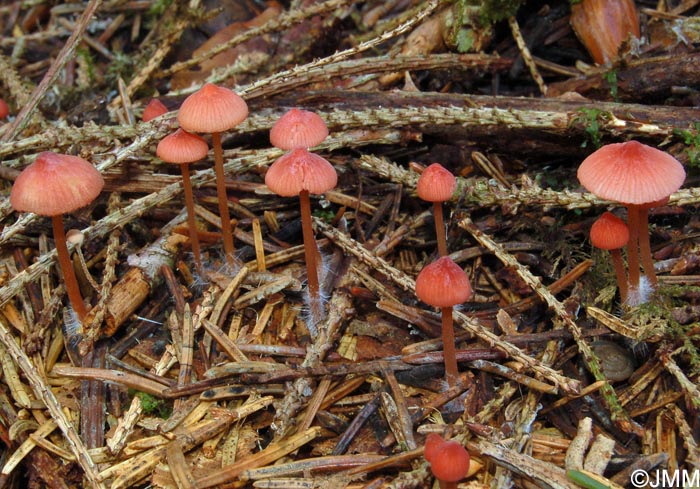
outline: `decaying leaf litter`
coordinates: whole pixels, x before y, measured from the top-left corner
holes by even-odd
[[[698,460],[698,394],[697,94],[697,2],[632,5],[640,19],[640,41],[624,40],[617,59],[597,65],[570,25],[569,3],[465,2],[257,2],[93,2],[73,4],[15,3],[0,7],[0,95],[11,111],[0,127],[4,197],[1,203],[3,262],[0,327],[3,382],[0,433],[4,447],[0,480],[8,487],[428,487],[435,482],[421,452],[428,433],[460,441],[471,453],[473,473],[461,486],[577,487],[599,474],[605,487],[629,486],[633,470],[692,470]],[[649,217],[659,286],[649,303],[633,308],[620,305],[608,256],[590,246],[587,230],[606,209],[624,217],[621,207],[585,192],[576,179],[576,167],[598,146],[633,139],[664,150],[684,163],[686,183]],[[212,156],[191,165],[204,274],[197,273],[192,255],[180,174],[154,156],[157,143],[177,128],[177,107],[206,82],[231,87],[248,102],[250,117],[223,137],[228,206],[233,220],[238,267],[225,264]],[[304,299],[306,284],[298,204],[272,194],[263,183],[267,167],[284,153],[269,144],[269,129],[293,106],[320,114],[331,135],[314,150],[332,163],[339,175],[338,187],[313,199],[315,236],[324,258],[325,317],[310,329]],[[8,193],[19,172],[45,150],[80,156],[94,164],[106,181],[96,202],[66,217],[74,266],[90,311],[81,326],[68,309],[47,219],[11,210]],[[415,277],[438,257],[431,208],[414,194],[421,167],[437,161],[457,175],[457,190],[445,205],[448,255],[466,271],[475,292],[454,314],[460,375],[453,386],[444,382],[439,312],[415,299]],[[139,120],[151,98],[159,98],[170,111],[148,123]]]

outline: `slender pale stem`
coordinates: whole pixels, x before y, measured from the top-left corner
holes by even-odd
[[[217,193],[219,210],[224,247],[227,262],[232,268],[235,264],[235,252],[231,222],[228,206],[224,169],[222,146],[220,133],[212,133],[212,143],[214,151]]]
[[[443,350],[446,378],[449,388],[456,386],[459,375],[456,354],[455,338],[452,314],[452,307],[441,308],[442,322],[442,330]]]
[[[648,207],[639,208],[639,242],[640,256],[646,277],[654,288],[658,285],[658,280],[655,272],[653,259],[651,249],[649,230],[648,219],[649,211]]]
[[[189,163],[184,163],[180,165],[181,169],[187,214],[187,219],[189,231],[189,236],[192,250],[198,274],[202,275],[203,271],[201,256],[200,245],[198,237],[198,233],[195,220],[195,215],[193,191],[190,179]]]
[[[623,261],[621,249],[612,249],[610,252],[612,261],[616,276],[621,298],[621,302],[624,304],[626,302],[628,293],[628,280]]]
[[[640,278],[639,247],[639,207],[634,205],[628,205],[628,218],[629,238],[627,250],[628,254],[629,282],[632,289],[638,290],[639,286]]]
[[[80,322],[82,323],[87,314],[87,310],[81,295],[77,279],[75,274],[67,247],[62,215],[52,216],[53,230],[55,245],[58,256],[59,265],[63,274],[65,285],[69,300]]]
[[[303,239],[304,244],[308,286],[309,295],[311,299],[310,303],[313,304],[317,302],[320,306],[320,292],[319,281],[317,271],[317,249],[312,226],[310,199],[308,191],[302,191],[299,196],[300,202],[301,215]]]
[[[446,256],[447,254],[446,235],[443,215],[442,202],[434,202],[433,205],[435,226],[436,228],[436,233],[439,256]]]

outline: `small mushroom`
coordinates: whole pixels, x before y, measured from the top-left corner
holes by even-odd
[[[590,239],[592,244],[597,248],[610,251],[611,256],[621,297],[622,303],[626,302],[628,290],[627,277],[624,266],[621,250],[629,241],[629,231],[627,225],[619,218],[610,212],[604,212],[592,226],[590,232]]]
[[[144,109],[142,116],[143,122],[148,122],[155,118],[160,116],[168,112],[167,108],[159,99],[155,98],[148,103]]]
[[[457,489],[457,482],[464,478],[469,473],[470,463],[470,456],[468,451],[458,442],[454,440],[446,441],[436,434],[430,434],[426,440],[424,453],[424,457],[430,464],[432,473],[439,483],[441,489]]]
[[[634,373],[635,369],[634,361],[629,351],[616,343],[606,340],[597,340],[590,343],[591,348],[600,360],[601,367],[606,378],[612,382],[620,382],[628,379]]]
[[[205,140],[197,135],[191,134],[179,128],[178,130],[162,139],[157,146],[156,155],[166,162],[180,164],[187,212],[189,235],[197,271],[201,276],[203,271],[199,241],[195,219],[194,200],[190,176],[189,164],[205,158],[208,152],[208,146]]]
[[[9,108],[6,102],[1,98],[0,99],[0,120],[3,119],[9,115]]]
[[[10,202],[15,211],[30,212],[52,218],[53,232],[59,265],[63,273],[67,295],[81,323],[87,314],[87,310],[82,298],[74,270],[69,256],[62,216],[89,204],[99,195],[104,185],[104,181],[99,171],[91,164],[80,157],[48,152],[44,152],[39,154],[34,162],[23,170],[15,181],[10,194]]]
[[[423,302],[432,306],[441,308],[443,349],[447,384],[451,387],[455,385],[459,376],[456,355],[455,339],[452,315],[453,306],[463,303],[471,296],[472,290],[467,274],[449,256],[443,256],[423,268],[416,279],[415,291],[418,298]]]
[[[248,107],[244,100],[233,91],[224,87],[220,87],[207,82],[203,87],[186,98],[179,109],[178,120],[181,128],[189,132],[206,133],[212,133],[212,144],[214,151],[217,192],[218,202],[226,259],[230,266],[235,266],[235,252],[225,181],[221,132],[229,130],[241,123],[248,115]]]
[[[433,203],[438,250],[440,256],[447,256],[447,250],[445,228],[443,215],[442,202],[448,201],[452,196],[457,186],[456,179],[451,172],[438,163],[433,163],[424,170],[418,180],[416,189],[418,195],[422,200]]]
[[[310,148],[319,144],[327,137],[329,133],[326,125],[322,118],[314,112],[293,108],[284,114],[273,126],[270,131],[270,141],[273,146],[285,150],[290,150],[300,148]]]
[[[324,158],[299,147],[284,155],[275,161],[269,168],[265,176],[265,184],[275,193],[284,197],[298,196],[300,200],[301,217],[310,304],[310,315],[314,323],[323,317],[321,296],[317,269],[316,244],[313,231],[311,215],[310,194],[321,194],[335,187],[337,183],[337,173],[331,164]]]

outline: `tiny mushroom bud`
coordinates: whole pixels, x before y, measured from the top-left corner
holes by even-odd
[[[423,268],[416,279],[415,287],[418,298],[427,304],[441,308],[443,349],[446,375],[446,380],[451,387],[455,385],[459,374],[457,363],[454,330],[452,318],[452,307],[466,301],[471,295],[472,291],[468,276],[449,256],[443,256]]]
[[[34,162],[22,171],[15,181],[10,196],[10,203],[16,211],[30,212],[52,218],[54,237],[60,267],[63,273],[69,299],[80,321],[84,319],[87,313],[68,252],[62,215],[74,211],[91,203],[100,193],[105,183],[99,171],[87,161],[79,157],[48,152],[44,152],[39,154]]]
[[[203,271],[198,235],[195,219],[194,198],[190,178],[189,163],[203,159],[208,154],[208,146],[205,140],[197,135],[191,134],[179,128],[178,130],[162,139],[157,146],[156,155],[166,162],[180,165],[187,211],[189,235],[197,271],[201,275]]]
[[[620,218],[609,212],[605,212],[592,226],[590,232],[590,239],[593,246],[610,252],[622,301],[624,303],[627,297],[627,278],[620,249],[624,247],[629,241],[629,230],[626,224]]]
[[[234,255],[235,251],[226,190],[221,139],[221,132],[229,130],[241,123],[248,115],[248,107],[244,100],[232,90],[206,82],[204,86],[184,100],[178,112],[178,120],[181,127],[186,131],[212,134],[212,143],[214,151],[216,180],[219,211],[221,220],[225,254],[227,261],[232,267],[235,263]]]
[[[456,179],[451,172],[438,163],[433,163],[424,170],[418,180],[416,189],[419,197],[423,200],[433,203],[437,240],[439,255],[443,256],[447,255],[447,250],[445,230],[443,215],[442,202],[448,201],[451,197],[455,190],[457,185]]]
[[[328,135],[328,129],[322,118],[314,112],[293,108],[283,115],[273,126],[270,131],[270,141],[273,146],[285,150],[290,150],[300,148],[309,148],[320,144]]]
[[[161,101],[154,97],[147,105],[144,109],[142,116],[143,122],[147,122],[168,112],[167,108]]]

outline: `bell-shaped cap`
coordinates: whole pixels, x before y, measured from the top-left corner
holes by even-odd
[[[609,250],[622,248],[629,242],[629,230],[624,221],[610,212],[604,212],[593,224],[590,231],[590,238],[592,245],[600,249]]]
[[[290,150],[300,148],[310,148],[319,144],[327,137],[329,133],[326,124],[320,116],[314,112],[293,108],[284,114],[273,126],[270,131],[270,141],[273,146],[285,150]]]
[[[451,307],[464,302],[471,296],[472,290],[468,276],[449,256],[443,256],[423,268],[416,279],[416,295],[423,302],[435,307]]]
[[[433,163],[426,168],[419,177],[416,188],[418,196],[423,200],[429,202],[444,202],[450,199],[456,188],[457,184],[455,176],[448,170],[438,163]]]
[[[610,144],[602,147],[587,157],[580,165],[577,174],[580,183],[590,192],[601,198],[628,204],[638,205],[661,200],[676,191],[684,182],[686,175],[683,165],[668,153],[635,141]]]
[[[303,191],[307,191],[312,194],[321,194],[334,188],[337,183],[337,173],[331,164],[323,158],[305,149],[298,148],[293,150],[276,160],[268,169],[265,178],[266,185],[275,193],[284,197],[298,196]]]
[[[445,482],[456,482],[464,478],[469,471],[470,460],[470,456],[467,450],[457,441],[451,440],[443,443],[438,449],[430,461],[431,469],[434,476],[439,480]]]
[[[178,164],[189,163],[201,160],[208,154],[208,146],[205,140],[199,136],[187,132],[181,129],[177,130],[164,138],[159,143],[156,150],[156,155],[165,162]]]
[[[167,107],[158,99],[154,97],[147,105],[144,109],[142,116],[143,122],[147,122],[168,112]]]
[[[208,133],[223,132],[231,129],[241,123],[248,116],[248,108],[246,102],[238,95],[230,89],[207,83],[196,92],[188,96],[183,102],[178,113],[178,120],[181,128],[190,132]]]
[[[104,186],[104,181],[99,171],[91,164],[80,157],[48,152],[42,152],[37,157],[34,163],[25,168],[15,180],[10,196],[10,203],[16,211],[31,212],[45,216],[54,216],[68,213],[85,206],[92,202],[99,194]]]

